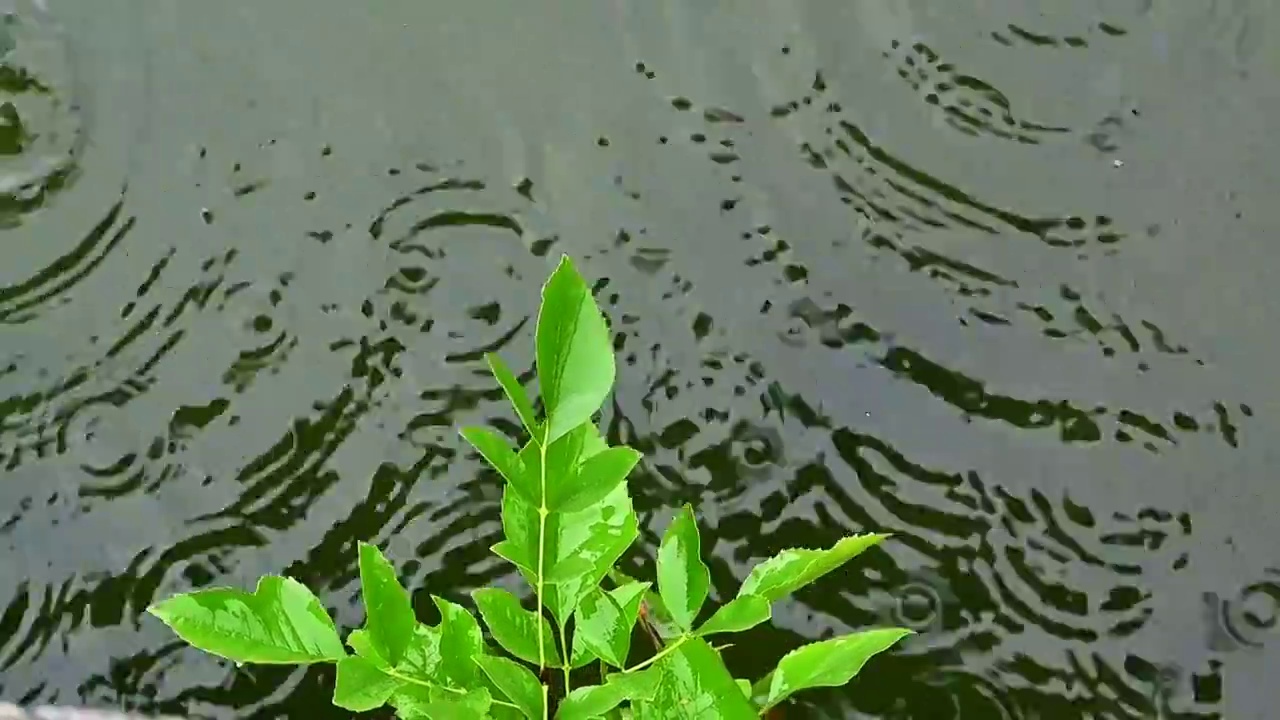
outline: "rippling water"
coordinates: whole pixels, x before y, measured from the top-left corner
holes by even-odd
[[[329,716],[326,670],[238,669],[183,648],[142,609],[171,592],[286,571],[315,589],[348,628],[359,623],[356,541],[385,543],[429,618],[428,592],[462,600],[471,588],[513,576],[486,548],[497,539],[499,482],[456,437],[455,426],[486,421],[517,429],[481,358],[494,349],[529,373],[536,293],[560,252],[578,260],[612,321],[621,368],[608,433],[646,453],[632,486],[644,531],[627,569],[649,573],[659,535],[680,502],[697,505],[719,598],[732,592],[751,564],[787,546],[828,544],[849,531],[893,531],[894,541],[778,610],[776,626],[744,639],[729,660],[757,675],[790,646],[874,623],[910,624],[923,632],[845,691],[813,694],[800,715],[881,718],[1272,718],[1280,609],[1275,435],[1280,396],[1273,381],[1280,317],[1271,312],[1280,173],[1277,13],[1265,0],[934,3],[896,0],[687,2],[405,3],[376,12],[338,1],[175,3],[7,0],[0,23],[0,685],[1,698],[243,717]]]

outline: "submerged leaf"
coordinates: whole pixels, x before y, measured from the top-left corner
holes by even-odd
[[[612,387],[615,377],[615,363],[608,328],[595,302],[590,289],[567,256],[563,256],[544,286],[536,328],[536,364],[547,420],[543,442],[551,443],[586,421],[600,408]]]
[[[483,588],[473,591],[472,596],[487,626],[498,644],[514,656],[540,666],[543,661],[539,654],[538,632],[542,631],[546,665],[558,665],[560,661],[550,624],[542,614],[524,609],[517,598],[508,591],[497,588]]]
[[[538,437],[536,418],[533,406],[524,389],[515,375],[496,353],[486,353],[485,357],[495,378],[500,384],[516,412],[519,419],[531,437]]]
[[[545,695],[542,685],[532,671],[520,664],[505,658],[482,655],[475,657],[474,661],[500,691],[504,694],[516,705],[527,718],[541,720],[545,711]]]
[[[738,596],[759,595],[771,601],[776,601],[836,569],[852,558],[888,538],[888,534],[863,534],[843,538],[832,547],[825,550],[798,548],[784,550],[774,557],[760,563],[753,568],[739,590]]]
[[[659,593],[674,621],[686,632],[691,629],[707,596],[709,588],[709,571],[700,556],[700,540],[692,507],[686,504],[678,513],[664,535],[658,552],[657,571]]]
[[[362,541],[359,545],[359,567],[362,597],[366,608],[366,632],[378,654],[393,666],[403,658],[405,648],[411,640],[417,623],[408,592],[401,586],[394,568],[377,547]]]
[[[783,657],[771,676],[765,708],[774,706],[796,692],[809,688],[842,686],[851,680],[871,657],[890,648],[913,631],[901,628],[887,628],[854,633],[829,640],[812,643],[792,651]]]
[[[705,623],[697,631],[698,636],[705,636],[717,633],[745,631],[768,620],[771,615],[771,606],[768,600],[760,596],[746,595],[735,599],[723,606]]]
[[[178,595],[149,607],[147,611],[170,627],[180,638],[200,650],[240,663],[285,664],[302,664],[337,661],[347,655],[331,618],[319,601],[305,586],[287,577],[269,575],[261,578],[254,593],[231,588],[216,588]]]
[[[353,656],[344,658],[337,663],[337,677],[332,701],[335,706],[355,712],[363,712],[380,707],[387,702],[390,696],[404,684],[401,680],[390,676],[368,659]]]

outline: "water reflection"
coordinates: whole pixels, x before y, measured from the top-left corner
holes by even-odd
[[[892,543],[777,609],[777,626],[752,632],[728,652],[742,675],[761,675],[784,650],[835,631],[893,622],[922,632],[846,692],[815,693],[793,713],[895,718],[1239,717],[1267,703],[1257,688],[1231,698],[1232,670],[1273,652],[1280,570],[1255,558],[1267,534],[1228,495],[1255,493],[1270,395],[1239,391],[1220,343],[1250,341],[1167,309],[1166,289],[1137,282],[1151,257],[1180,257],[1179,206],[1159,205],[1166,226],[1084,192],[1116,178],[1113,156],[1142,157],[1146,125],[1176,111],[1151,112],[1135,93],[1112,92],[1088,112],[1041,98],[1035,86],[1070,82],[1069,63],[1101,63],[1198,11],[992,3],[962,14],[918,4],[864,0],[834,9],[771,3],[747,9],[604,5],[583,12],[584,48],[605,32],[590,67],[531,47],[519,85],[502,73],[494,19],[459,8],[462,35],[496,53],[455,67],[470,80],[389,119],[379,108],[395,104],[343,61],[248,38],[239,53],[268,53],[259,81],[219,79],[224,95],[180,96],[196,110],[152,139],[154,151],[78,234],[60,233],[49,257],[14,252],[20,272],[0,289],[0,697],[227,716],[326,714],[331,670],[235,669],[184,649],[141,614],[147,604],[178,589],[250,582],[262,572],[286,572],[315,589],[347,628],[360,623],[355,546],[362,539],[385,545],[428,620],[432,592],[463,602],[472,587],[513,578],[487,548],[498,539],[500,483],[456,437],[456,426],[484,421],[519,436],[482,355],[499,350],[529,384],[536,290],[561,251],[581,261],[613,326],[620,387],[604,417],[609,437],[646,453],[632,485],[643,538],[623,569],[646,575],[672,507],[698,506],[717,598],[729,597],[751,564],[786,547],[828,545],[849,531],[892,531]],[[455,53],[446,33],[411,43],[367,17],[354,22],[335,6],[308,37],[340,37],[357,47]],[[199,87],[232,51],[195,42],[197,61],[173,45],[157,87]],[[243,9],[186,9],[158,18],[215,35]],[[528,82],[553,106],[576,111],[553,121],[511,109]],[[1252,9],[1242,1],[1218,20],[1232,28]],[[417,128],[428,114],[446,118],[440,137]],[[423,138],[431,152],[396,145],[393,136]],[[205,107],[218,108],[217,128],[194,124]],[[331,89],[361,100],[349,117]],[[58,207],[22,219],[53,222]],[[284,22],[264,8],[255,23]],[[300,82],[317,96],[288,96]]]

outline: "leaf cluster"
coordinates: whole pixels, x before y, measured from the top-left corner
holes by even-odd
[[[733,677],[709,637],[748,630],[770,619],[773,604],[886,539],[877,533],[846,537],[828,549],[788,549],[754,567],[734,597],[703,618],[710,585],[693,509],[685,505],[667,528],[657,552],[656,586],[625,576],[613,567],[640,534],[625,479],[642,457],[634,448],[609,446],[592,420],[614,385],[615,367],[608,329],[586,283],[566,256],[544,286],[536,330],[536,366],[543,412],[539,416],[517,377],[495,354],[488,357],[491,371],[510,401],[529,439],[521,448],[484,426],[462,428],[461,434],[505,480],[501,511],[504,539],[491,549],[516,567],[532,590],[532,606],[506,589],[481,587],[470,596],[488,635],[470,609],[432,595],[442,619],[434,626],[419,621],[392,564],[371,543],[359,545],[359,569],[367,622],[342,641],[331,617],[309,589],[287,576],[263,576],[253,592],[219,587],[174,596],[147,609],[192,646],[238,663],[291,664],[336,663],[334,704],[357,713],[390,704],[404,720],[499,718],[579,720],[591,718],[756,718],[803,689],[847,684],[870,659],[911,633],[901,628],[874,629],[809,644],[784,655],[770,674],[753,682]],[[648,657],[633,663],[632,637],[648,635],[654,646]],[[592,682],[574,687],[573,680],[589,676]]]

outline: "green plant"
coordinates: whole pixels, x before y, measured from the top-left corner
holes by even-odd
[[[373,544],[359,544],[359,569],[367,622],[342,641],[322,603],[302,584],[283,576],[262,577],[253,593],[221,587],[178,595],[147,608],[191,646],[238,663],[337,664],[334,704],[357,713],[390,704],[403,719],[500,718],[755,718],[802,689],[846,684],[873,657],[912,632],[900,628],[877,629],[813,643],[786,654],[772,673],[754,683],[733,678],[708,636],[747,630],[770,619],[771,604],[828,573],[887,537],[879,534],[851,535],[827,549],[789,549],[753,568],[735,596],[700,623],[710,584],[692,508],[684,506],[664,533],[657,555],[657,589],[613,569],[640,532],[625,481],[641,454],[628,447],[609,447],[592,419],[611,390],[616,372],[608,329],[588,287],[566,256],[544,286],[536,330],[536,360],[543,410],[540,418],[514,373],[494,354],[487,362],[530,438],[518,451],[493,430],[469,426],[460,433],[506,481],[501,508],[504,539],[491,549],[516,567],[534,591],[535,611],[506,589],[480,588],[471,596],[500,653],[487,642],[475,617],[464,607],[433,595],[442,620],[433,627],[419,622],[392,565]],[[630,664],[637,621],[655,646],[648,658]],[[586,676],[594,682],[573,687]]]

